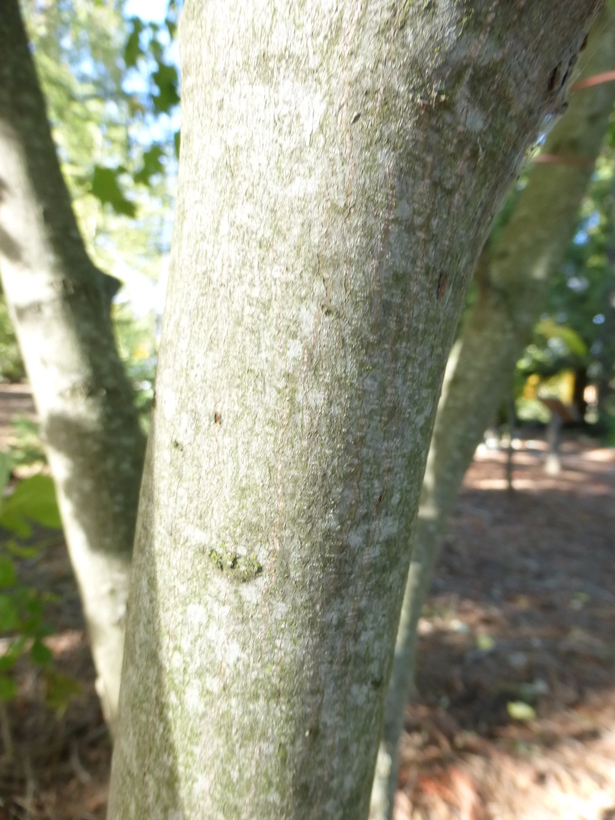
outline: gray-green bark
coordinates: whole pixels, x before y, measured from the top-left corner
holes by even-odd
[[[43,436],[55,482],[69,552],[80,590],[98,677],[97,687],[106,717],[112,725],[117,711],[131,555],[144,446],[130,388],[117,353],[108,311],[115,281],[100,272],[87,256],[73,213],[69,195],[62,177],[17,0],[2,0],[0,7],[0,265],[2,281],[38,409]]]
[[[578,210],[606,132],[615,97],[615,84],[606,84],[572,95],[568,112],[553,129],[543,152],[559,158],[561,162],[535,165],[510,220],[499,237],[485,246],[477,270],[478,298],[449,359],[432,438],[421,497],[417,525],[411,545],[411,560],[385,711],[385,718],[372,799],[371,818],[391,818],[397,781],[397,750],[406,706],[414,681],[417,625],[450,516],[465,473],[486,428],[509,389],[515,364],[537,319],[546,296],[551,276],[556,272],[578,221]],[[611,8],[600,17],[590,35],[583,57],[583,76],[591,76],[611,68],[615,49],[615,14]]]
[[[182,67],[182,150],[171,274],[137,531],[118,733],[112,771],[109,818],[366,818],[415,516],[442,375],[469,278],[495,209],[546,112],[559,104],[563,78],[600,3],[581,0],[511,4],[448,2],[427,3],[275,0],[187,0],[180,24]]]

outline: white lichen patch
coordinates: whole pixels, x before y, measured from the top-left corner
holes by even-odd
[[[216,695],[221,691],[222,686],[222,682],[220,677],[216,675],[208,675],[204,677],[203,684],[206,690]]]
[[[186,611],[187,622],[194,624],[205,624],[209,621],[207,609],[199,604],[189,604],[189,605]]]
[[[399,528],[399,520],[397,517],[387,516],[381,519],[380,526],[380,536],[382,540],[387,540],[396,536]]]
[[[356,529],[349,533],[348,538],[348,542],[353,549],[357,551],[366,545],[368,538],[368,529],[365,525]]]
[[[178,431],[178,436],[182,444],[189,445],[193,443],[196,434],[196,430],[193,418],[189,413],[183,412],[180,416]]]
[[[288,344],[287,351],[287,358],[291,361],[298,359],[302,356],[303,347],[300,341],[296,339],[292,339]]]
[[[163,414],[166,420],[169,421],[173,419],[177,410],[178,403],[176,393],[171,389],[163,390],[161,403]]]
[[[194,681],[190,681],[186,687],[183,702],[184,707],[192,717],[200,715],[204,709],[203,699],[201,693],[201,687]]]
[[[182,536],[183,534],[183,540],[192,547],[205,547],[209,541],[207,533],[203,530],[189,523],[184,525]]]
[[[404,221],[408,220],[412,217],[413,211],[411,204],[405,200],[401,200],[397,205],[393,214],[393,219]]]
[[[294,198],[314,194],[318,186],[317,178],[297,177],[289,184],[286,190],[287,196]]]
[[[246,656],[245,654],[241,649],[238,643],[234,641],[228,641],[225,647],[225,651],[224,653],[226,662],[230,665],[233,666]]]
[[[468,130],[474,133],[481,133],[486,127],[486,120],[484,115],[475,105],[467,88],[462,88],[458,91],[455,103],[455,108],[461,121]]]
[[[262,574],[245,584],[241,584],[238,588],[238,593],[245,602],[251,604],[257,604],[261,602],[264,588],[265,586],[265,576]]]
[[[367,704],[368,700],[368,693],[367,686],[357,684],[353,684],[350,689],[350,696],[351,698],[357,706],[361,707]]]

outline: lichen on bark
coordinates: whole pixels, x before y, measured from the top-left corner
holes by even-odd
[[[397,749],[407,701],[412,693],[416,659],[416,629],[448,523],[464,475],[483,434],[510,387],[514,366],[538,317],[550,284],[576,226],[578,210],[607,129],[615,95],[614,86],[605,85],[572,96],[569,110],[548,137],[543,153],[561,159],[559,164],[536,164],[504,227],[500,226],[481,253],[476,272],[478,296],[449,358],[422,489],[417,524],[410,547],[411,559],[386,706],[383,733],[374,783],[370,817],[374,820],[388,820],[392,815],[397,779]],[[609,8],[598,19],[590,34],[582,62],[582,78],[604,72],[611,64],[615,46],[615,13]]]
[[[493,9],[481,1],[468,21],[466,3],[436,3],[432,17],[408,4],[377,2],[195,2],[187,1],[180,25],[182,64],[182,149],[171,275],[161,343],[154,412],[138,521],[119,738],[113,764],[109,817],[361,818],[368,813],[371,782],[415,513],[441,378],[468,280],[494,210],[554,95],[546,88],[552,69],[583,35],[598,4],[568,0],[556,16],[544,2]],[[255,558],[264,569],[251,583],[239,584],[213,566],[210,555],[222,543]],[[439,104],[438,91],[451,75],[459,78],[451,108]],[[443,273],[447,278],[446,295],[438,299]],[[420,95],[436,89],[435,105]],[[487,79],[474,85],[477,70]]]

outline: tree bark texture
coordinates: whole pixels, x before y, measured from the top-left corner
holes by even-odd
[[[0,7],[0,268],[5,292],[36,401],[43,436],[55,482],[70,557],[78,581],[98,676],[97,687],[107,719],[112,725],[117,711],[132,544],[145,442],[133,404],[132,391],[117,353],[109,315],[110,300],[117,281],[96,269],[85,251],[56,155],[45,108],[17,0],[2,0]]]
[[[187,0],[180,24],[183,113],[178,205],[154,408],[138,521],[127,645],[109,808],[110,818],[366,818],[384,704],[409,557],[408,551],[442,375],[469,278],[494,213],[544,115],[559,105],[564,78],[600,2],[567,0],[554,12],[551,3],[442,2],[235,0],[205,3]]]
[[[444,535],[466,470],[485,430],[510,386],[515,364],[541,311],[552,275],[556,273],[577,224],[578,211],[607,129],[615,98],[615,84],[610,83],[572,94],[569,109],[548,137],[543,153],[556,161],[536,164],[509,220],[501,233],[484,247],[477,269],[478,299],[454,347],[448,363],[434,428],[420,502],[417,525],[411,544],[411,559],[385,710],[385,718],[372,798],[371,817],[377,820],[391,817],[397,782],[397,752],[407,700],[411,696],[415,670],[417,626]],[[590,34],[586,51],[582,54],[583,78],[611,69],[615,53],[615,12],[609,8],[599,17]]]

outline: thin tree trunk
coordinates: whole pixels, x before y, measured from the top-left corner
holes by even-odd
[[[551,276],[556,272],[576,225],[578,210],[608,126],[615,96],[615,84],[607,84],[572,95],[568,112],[553,129],[543,153],[559,159],[559,163],[537,163],[509,221],[497,240],[487,243],[477,267],[478,300],[459,337],[448,362],[444,386],[438,408],[422,491],[417,526],[411,545],[412,555],[396,646],[393,670],[386,703],[384,728],[373,791],[371,818],[391,818],[397,781],[397,751],[405,705],[412,692],[415,670],[417,625],[449,519],[465,473],[484,432],[509,387],[512,371],[545,300]],[[610,9],[601,16],[591,33],[583,62],[583,76],[590,76],[611,67],[615,46],[614,12]]]
[[[35,398],[43,436],[55,482],[69,551],[81,594],[98,677],[97,687],[107,720],[112,724],[116,715],[125,627],[125,612],[144,443],[133,404],[132,392],[117,354],[109,314],[110,299],[118,282],[99,271],[87,256],[72,210],[69,195],[62,177],[17,0],[1,0],[0,5],[0,264],[3,286]]]
[[[514,393],[511,393],[506,403],[508,424],[508,433],[507,454],[506,469],[507,489],[510,494],[514,494],[514,449],[513,442],[516,420],[516,410]]]
[[[442,375],[468,282],[492,216],[545,112],[558,105],[562,82],[599,3],[579,0],[517,4],[446,2],[427,3],[275,0],[187,0],[180,24],[182,67],[182,148],[172,264],[137,532],[118,736],[114,754],[109,814],[110,818],[365,818],[367,814],[386,689],[409,558],[408,551]]]

